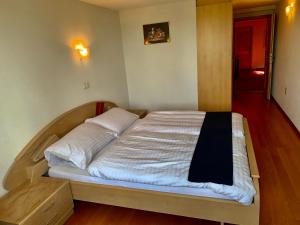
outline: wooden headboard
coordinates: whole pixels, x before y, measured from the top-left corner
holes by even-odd
[[[43,155],[46,148],[62,137],[75,127],[84,122],[85,119],[96,116],[96,115],[99,110],[99,102],[91,102],[75,108],[63,114],[54,120],[45,127],[40,131],[33,138],[18,155],[9,169],[4,179],[3,185],[5,189],[10,190],[20,185],[29,179],[33,180],[42,175],[48,169],[48,165]],[[103,107],[103,111],[106,111],[111,108],[116,107],[115,103],[104,101],[102,105]]]

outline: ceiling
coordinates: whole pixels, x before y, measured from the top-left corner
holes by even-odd
[[[88,3],[115,10],[123,10],[132,8],[136,8],[154,5],[173,2],[184,1],[186,0],[80,0],[80,1]],[[241,8],[254,7],[267,5],[276,4],[276,3],[281,0],[232,0],[235,9],[236,8]],[[222,0],[209,0],[217,2]],[[207,2],[207,0],[203,0],[205,1]]]
[[[184,0],[80,0],[80,1],[96,5],[106,8],[112,9],[115,10],[123,10],[132,8],[136,8],[154,5],[166,3],[182,1],[186,1]]]

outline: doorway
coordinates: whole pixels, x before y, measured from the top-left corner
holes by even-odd
[[[235,96],[242,92],[256,92],[264,94],[268,98],[269,98],[271,91],[272,62],[273,62],[272,58],[273,44],[273,15],[265,15],[261,16],[240,18],[235,18],[234,21],[233,52],[233,95]]]

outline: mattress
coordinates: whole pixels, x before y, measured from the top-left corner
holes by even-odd
[[[48,172],[50,177],[66,179],[73,181],[85,182],[88,183],[108,185],[115,186],[137,189],[156,191],[163,192],[181,194],[188,195],[205,197],[221,199],[228,200],[232,200],[227,196],[220,194],[218,194],[209,189],[203,188],[176,187],[164,186],[153,185],[138,183],[121,181],[113,180],[109,180],[89,175],[88,171],[73,167],[56,166],[50,168]]]

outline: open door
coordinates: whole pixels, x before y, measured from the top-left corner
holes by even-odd
[[[233,90],[234,96],[240,92],[248,91],[260,92],[264,94],[269,101],[271,97],[272,85],[274,54],[275,17],[275,7],[272,6],[268,7],[264,7],[248,9],[237,10],[234,12],[233,59],[233,66],[234,70],[233,75]]]
[[[275,36],[275,32],[276,16],[274,12],[273,11],[270,21],[270,26],[269,26],[271,30],[270,31],[270,39],[269,43],[270,43],[269,49],[268,70],[268,78],[267,95],[267,99],[269,100],[271,99],[272,89],[273,70],[274,56],[274,50]]]

